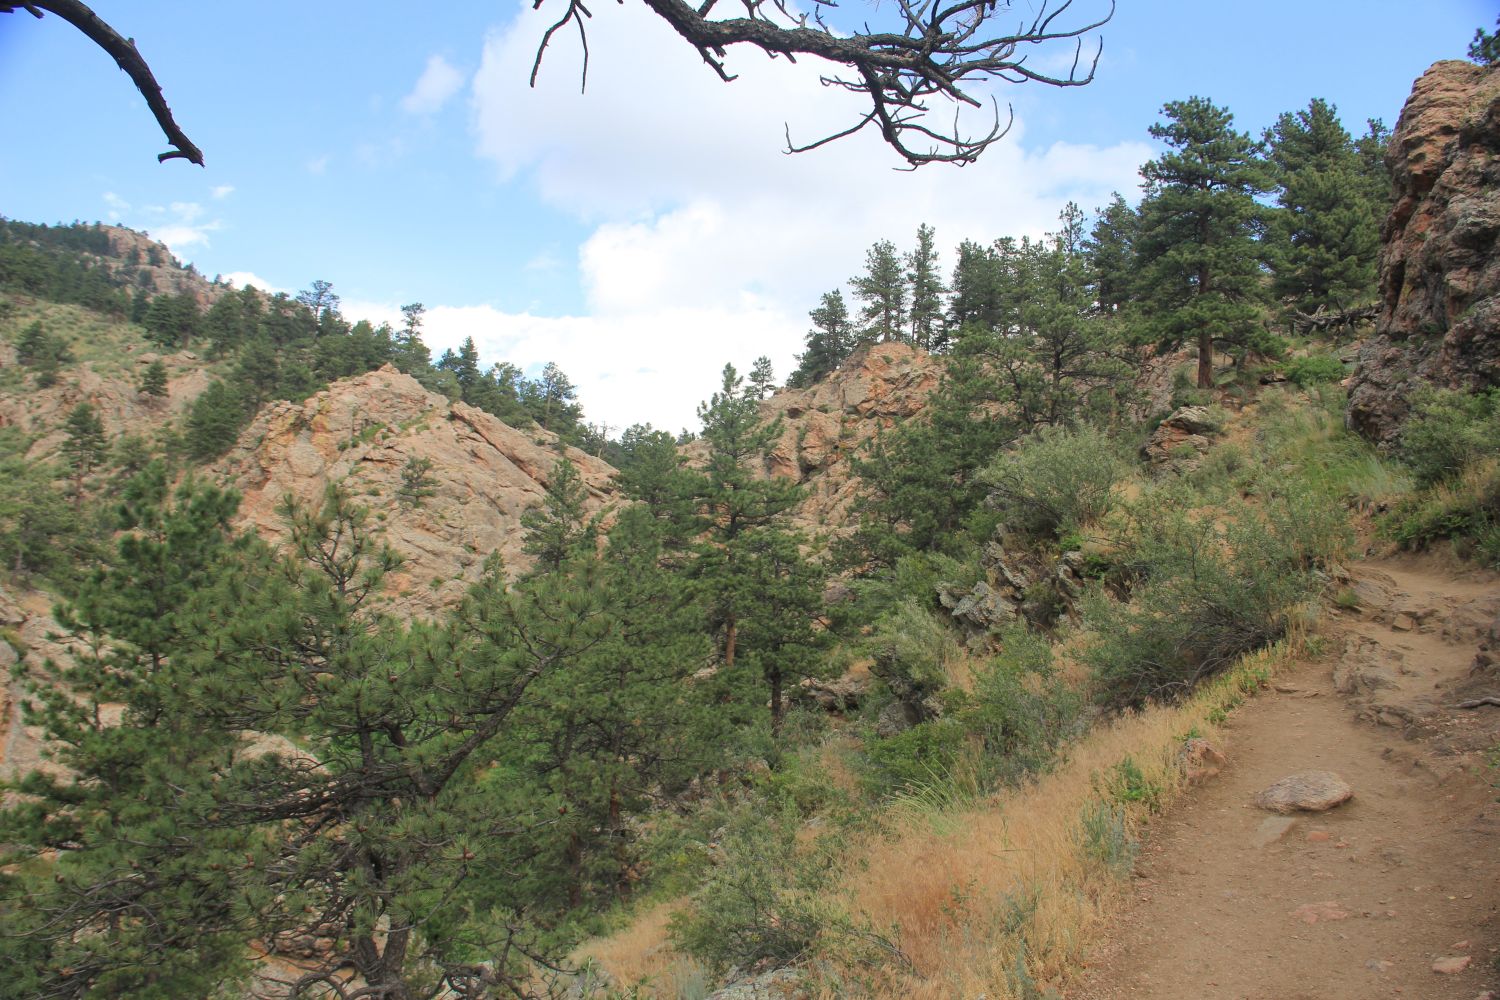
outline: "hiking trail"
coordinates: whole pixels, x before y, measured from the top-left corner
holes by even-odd
[[[1500,773],[1486,758],[1500,740],[1500,707],[1455,708],[1462,701],[1500,694],[1500,583],[1493,574],[1452,568],[1434,557],[1399,556],[1357,563],[1326,617],[1322,655],[1292,664],[1228,719],[1220,748],[1229,760],[1219,777],[1186,794],[1147,830],[1126,907],[1117,914],[1067,1000],[1149,997],[1153,1000],[1336,1000],[1385,997],[1500,1000]],[[1353,799],[1328,811],[1278,815],[1255,806],[1254,797],[1279,779],[1303,771],[1333,771],[1353,788]]]

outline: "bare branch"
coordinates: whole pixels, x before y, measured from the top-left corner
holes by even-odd
[[[0,14],[24,10],[40,18],[44,12],[52,12],[75,27],[112,57],[120,68],[128,74],[150,109],[173,149],[158,155],[159,162],[177,158],[185,159],[200,166],[204,164],[203,154],[178,126],[151,70],[136,48],[133,39],[123,37],[79,0],[32,0],[28,3],[12,4],[0,3]]]
[[[815,0],[811,14],[794,12],[786,0],[740,0],[743,16],[710,20],[717,0],[702,0],[696,8],[684,0],[641,0],[688,42],[723,81],[735,79],[723,63],[728,48],[738,45],[757,48],[770,57],[813,56],[846,68],[851,75],[823,77],[822,84],[865,95],[870,106],[854,125],[812,142],[794,145],[788,131],[787,152],[806,152],[875,124],[885,141],[913,167],[932,162],[970,163],[1008,132],[1013,115],[1002,125],[996,100],[993,126],[981,136],[963,135],[956,115],[951,129],[936,130],[923,124],[931,98],[979,108],[984,102],[970,91],[992,80],[1064,87],[1084,86],[1092,81],[1102,53],[1102,40],[1086,60],[1082,38],[1108,22],[1116,10],[1112,0],[1105,16],[1082,24],[1067,24],[1076,0],[1036,0],[1034,13],[1011,28],[996,27],[999,15],[1012,12],[1011,0],[896,0],[902,30],[876,33],[868,27],[852,35],[838,35],[823,19],[823,9],[837,4]],[[1026,64],[1028,52],[1037,45],[1068,40],[1075,42],[1072,63],[1066,76],[1035,70]],[[568,9],[543,37],[532,72],[533,87],[545,48],[556,29],[576,17],[577,0],[568,0]],[[536,8],[547,0],[533,0]]]

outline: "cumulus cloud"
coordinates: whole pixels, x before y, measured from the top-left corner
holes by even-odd
[[[464,81],[463,74],[440,55],[433,55],[428,60],[425,68],[412,90],[400,102],[401,108],[408,113],[419,115],[432,115],[439,111],[462,88]]]
[[[227,283],[236,287],[255,287],[266,293],[273,295],[280,292],[289,292],[289,290],[281,288],[249,271],[239,271],[220,275],[221,279]]]
[[[233,185],[226,184],[216,186],[211,189],[211,196],[216,200],[222,200],[232,194],[236,190]]]
[[[935,226],[946,272],[960,240],[1041,234],[1056,227],[1058,211],[1071,199],[1087,211],[1134,187],[1138,165],[1153,155],[1146,143],[1028,145],[1024,118],[976,164],[962,169],[934,165],[912,173],[875,135],[861,134],[808,154],[784,155],[786,133],[802,143],[847,127],[862,110],[857,97],[819,85],[820,66],[807,59],[793,65],[753,51],[731,52],[729,69],[740,78],[723,84],[665,23],[638,8],[604,5],[591,22],[588,91],[578,94],[579,50],[559,37],[549,49],[536,89],[525,86],[546,19],[524,3],[514,21],[487,37],[470,96],[477,152],[504,182],[530,188],[548,204],[594,226],[578,252],[577,267],[586,307],[582,316],[548,318],[489,310],[428,314],[430,340],[469,329],[485,358],[523,364],[556,359],[578,385],[590,418],[614,424],[644,419],[674,429],[694,422],[695,404],[715,389],[724,362],[746,365],[758,354],[770,355],[780,376],[788,373],[821,293],[843,284],[862,269],[865,249],[880,238],[908,250],[920,223]],[[988,128],[987,111],[964,117],[970,133]]]

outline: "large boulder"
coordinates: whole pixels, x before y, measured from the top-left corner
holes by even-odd
[[[1362,346],[1350,384],[1348,419],[1352,427],[1374,442],[1393,443],[1409,410],[1412,392],[1423,385],[1475,391],[1500,384],[1500,254],[1495,243],[1500,235],[1500,71],[1460,61],[1442,61],[1432,66],[1416,83],[1391,139],[1386,159],[1392,174],[1394,205],[1384,225],[1380,278],[1380,309],[1375,334]]]

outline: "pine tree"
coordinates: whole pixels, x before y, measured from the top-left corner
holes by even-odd
[[[775,377],[770,359],[765,356],[759,356],[754,362],[747,380],[746,395],[759,401],[764,399],[767,394],[774,391],[775,383]]]
[[[436,491],[434,479],[431,474],[433,463],[431,459],[414,455],[408,457],[401,474],[401,484],[397,490],[397,499],[401,506],[410,509],[420,508]]]
[[[900,257],[892,243],[883,240],[873,244],[867,252],[865,273],[850,280],[855,296],[864,304],[860,312],[861,327],[860,338],[862,342],[888,342],[903,339],[907,312],[905,274]]]
[[[925,350],[937,350],[943,346],[944,334],[941,328],[943,313],[943,296],[946,292],[939,270],[934,229],[924,223],[918,227],[916,248],[905,257],[906,277],[911,293],[911,304],[909,312],[910,338],[912,342]]]
[[[235,443],[249,416],[245,398],[236,388],[222,381],[214,381],[191,405],[186,418],[184,430],[184,446],[189,457],[195,462],[207,462],[220,456]]]
[[[1264,213],[1254,199],[1270,187],[1257,143],[1232,129],[1233,115],[1200,96],[1165,104],[1166,122],[1151,126],[1150,135],[1166,143],[1170,150],[1141,168],[1149,191],[1141,206],[1141,227],[1137,245],[1143,275],[1142,286],[1150,297],[1158,341],[1169,345],[1195,338],[1198,349],[1198,386],[1213,387],[1213,352],[1216,342],[1245,347],[1257,328],[1257,306],[1263,296],[1259,238]]]
[[[1500,60],[1500,30],[1490,34],[1481,27],[1476,30],[1474,38],[1468,50],[1468,55],[1471,60],[1483,66],[1490,66]],[[1500,29],[1500,17],[1496,19],[1496,26]]]
[[[619,620],[607,614],[606,591],[547,578],[510,588],[493,562],[449,623],[399,626],[375,610],[382,577],[399,562],[371,538],[364,513],[335,488],[317,510],[288,507],[287,556],[225,529],[232,497],[188,483],[170,505],[149,502],[165,483],[142,490],[117,554],[60,617],[81,639],[79,660],[32,686],[30,720],[46,728],[61,768],[29,775],[0,815],[9,914],[0,952],[18,996],[209,996],[241,987],[250,970],[249,940],[274,950],[283,939],[313,932],[332,944],[302,967],[303,985],[331,982],[333,973],[352,970],[372,996],[407,997],[427,993],[520,990],[534,946],[522,916],[533,911],[532,848],[558,820],[554,803],[519,797],[498,762],[510,758],[518,712],[544,677],[580,674],[583,657],[613,641]],[[124,705],[118,720],[104,721],[106,705]]]
[[[103,423],[92,405],[82,401],[70,413],[65,424],[66,438],[60,447],[73,475],[75,504],[81,503],[84,479],[107,457],[107,444]]]
[[[525,532],[524,551],[536,557],[536,571],[540,573],[558,573],[566,562],[582,554],[591,552],[598,529],[597,522],[588,518],[586,510],[587,490],[575,465],[565,456],[558,459],[551,470],[541,504],[521,514],[521,523]]]
[[[1094,225],[1085,244],[1095,281],[1095,298],[1101,311],[1112,314],[1118,312],[1137,298],[1136,268],[1137,264],[1135,245],[1138,237],[1140,218],[1119,193],[1115,193],[1108,205],[1097,211]]]
[[[531,417],[543,428],[566,438],[575,430],[582,415],[581,407],[577,403],[577,390],[557,363],[550,362],[545,365],[539,378],[524,385],[522,399]]]
[[[952,294],[949,305],[948,326],[954,331],[967,327],[988,330],[996,329],[1001,324],[1001,310],[998,294],[998,268],[994,252],[989,248],[966,239],[958,248],[951,288]]]
[[[1372,300],[1374,295],[1383,200],[1375,200],[1374,185],[1367,182],[1358,149],[1338,119],[1336,108],[1317,98],[1305,110],[1281,115],[1265,137],[1279,190],[1278,203],[1281,209],[1273,219],[1275,292],[1307,314],[1320,309],[1342,311]]]
[[[164,398],[168,393],[168,374],[164,363],[160,360],[156,360],[149,365],[143,374],[139,386],[139,393],[155,399]]]
[[[808,387],[820,381],[837,368],[855,347],[856,338],[841,291],[835,290],[823,294],[819,306],[808,313],[815,327],[806,336],[804,353],[798,356],[798,368],[788,381],[788,387]]]
[[[760,422],[757,403],[744,395],[742,382],[732,365],[726,365],[720,390],[698,408],[708,455],[694,487],[701,528],[691,573],[702,593],[725,673],[737,677],[736,665],[743,653],[770,693],[772,732],[778,731],[785,711],[784,684],[787,677],[797,676],[809,666],[804,651],[817,648],[822,640],[807,609],[816,607],[822,584],[822,572],[800,563],[802,539],[786,525],[786,516],[803,495],[796,483],[764,476],[764,464],[772,444],[780,437],[781,421]]]

